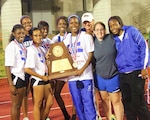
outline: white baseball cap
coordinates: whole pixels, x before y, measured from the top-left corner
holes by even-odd
[[[83,14],[81,20],[82,18],[82,23],[86,21],[92,22],[92,21],[94,18],[92,14],[88,12],[87,12]]]

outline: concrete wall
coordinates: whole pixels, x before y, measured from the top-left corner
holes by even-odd
[[[123,20],[124,24],[129,25],[133,25],[135,26],[144,33],[149,32],[150,28],[150,0],[99,0],[99,2],[97,2],[93,9],[93,13],[94,15],[95,21],[101,21],[105,23],[107,27],[107,22],[110,16],[116,15],[120,16]]]
[[[21,1],[19,0],[14,0],[16,1],[10,0],[2,0],[4,1],[0,1],[1,2],[3,2],[3,4],[1,8],[1,25],[2,39],[3,49],[5,49],[5,48],[8,44],[9,43],[9,39],[11,32],[12,29],[14,25],[20,23],[19,18],[20,20],[22,10],[21,7]]]
[[[98,2],[97,3],[94,7],[93,10],[94,22],[97,23],[95,22],[100,21],[103,22],[106,26],[106,30],[108,28],[107,25],[108,18],[111,16],[111,0],[101,0]],[[107,31],[108,33],[108,30]]]
[[[24,4],[24,8],[29,8],[26,13],[31,16],[31,17],[33,21],[33,26],[37,26],[37,24],[40,20],[44,20],[48,22],[50,26],[50,33],[54,33],[57,29],[56,28],[56,19],[60,16],[65,15],[63,16],[68,16],[71,14],[77,14],[81,16],[85,11],[92,11],[95,19],[95,22],[100,21],[104,22],[107,28],[107,22],[110,16],[115,15],[119,15],[123,20],[126,25],[134,25],[144,33],[149,32],[150,30],[150,0],[30,0],[30,6],[28,6],[28,2]],[[1,14],[2,32],[3,36],[7,36],[3,39],[7,41],[2,45],[6,46],[7,42],[12,26],[16,23],[18,23],[21,16],[22,9],[21,3],[20,5],[21,0],[1,0],[2,5],[1,8]],[[7,3],[12,2],[11,5],[7,4]],[[9,25],[9,29],[5,27]],[[6,2],[2,2],[3,1],[8,1]],[[83,4],[86,3],[86,6]],[[19,2],[19,4],[17,3],[15,2]],[[6,10],[7,14],[5,12]]]

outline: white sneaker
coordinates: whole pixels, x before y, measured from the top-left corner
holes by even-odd
[[[111,115],[111,120],[116,120],[116,118],[114,114]]]
[[[27,117],[23,118],[23,120],[30,120],[28,119],[30,118]]]
[[[44,120],[50,120],[50,118],[48,117]]]
[[[96,120],[102,120],[101,116],[99,115],[97,115],[96,118]]]

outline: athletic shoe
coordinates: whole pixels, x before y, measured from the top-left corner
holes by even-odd
[[[48,117],[44,120],[50,120],[50,118]]]
[[[97,116],[97,120],[102,120],[101,116]]]
[[[28,119],[30,118],[27,117],[23,118],[23,120],[30,120]]]
[[[111,115],[111,120],[116,120],[116,118],[114,114]]]

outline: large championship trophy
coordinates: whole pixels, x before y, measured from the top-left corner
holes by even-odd
[[[65,77],[72,76],[76,75],[77,66],[73,62],[72,58],[63,42],[57,42],[59,43],[50,44],[49,52],[50,58],[49,56],[48,72],[50,77],[51,75],[51,79],[63,78]]]

